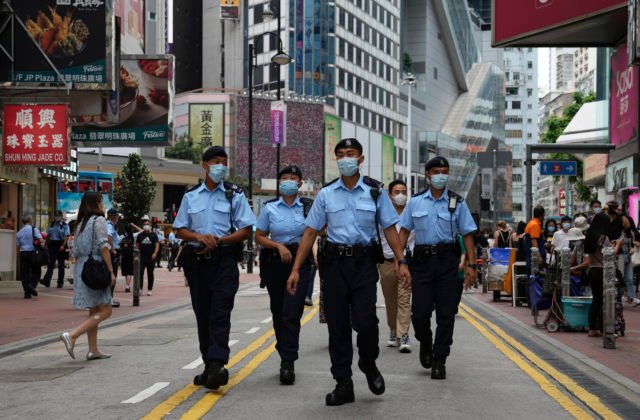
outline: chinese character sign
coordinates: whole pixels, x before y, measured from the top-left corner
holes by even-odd
[[[220,19],[230,19],[235,20],[239,19],[240,0],[220,0]]]
[[[610,136],[611,144],[618,145],[624,144],[637,137],[638,121],[638,93],[639,71],[637,67],[628,65],[628,57],[626,45],[622,45],[612,54],[611,59],[610,132]]]
[[[32,105],[26,104],[12,105],[4,105],[3,112],[4,127],[3,134],[3,163],[9,165],[65,166],[69,163],[68,148],[69,142],[68,105],[60,104]]]
[[[271,103],[270,120],[270,144],[279,144],[282,146],[286,145],[286,104],[282,101],[275,101]]]
[[[195,145],[201,146],[203,150],[210,146],[224,146],[224,104],[198,103],[193,103],[189,105],[189,135]]]

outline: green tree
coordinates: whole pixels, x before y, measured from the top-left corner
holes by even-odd
[[[137,222],[141,219],[143,215],[148,214],[152,202],[156,193],[156,186],[148,168],[142,161],[140,155],[136,154],[130,154],[121,172],[117,174],[114,196],[115,201],[120,204],[122,213],[126,221]]]
[[[173,146],[165,148],[165,157],[174,159],[187,160],[197,164],[201,162],[202,149],[200,145],[195,145],[192,139],[188,135],[184,134],[177,139]]]
[[[546,130],[540,137],[540,143],[555,143],[562,134],[573,118],[578,112],[583,104],[595,101],[595,94],[593,93],[586,95],[580,92],[575,92],[573,95],[574,102],[563,110],[562,117],[552,116],[545,123]],[[569,182],[573,185],[576,191],[578,200],[588,202],[594,198],[589,187],[583,183],[583,163],[574,156],[566,153],[553,153],[549,157],[554,160],[574,160],[578,162],[577,175],[569,178]],[[561,179],[555,176],[556,183]]]

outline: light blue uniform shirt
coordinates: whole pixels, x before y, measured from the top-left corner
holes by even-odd
[[[267,203],[262,209],[259,215],[256,227],[259,230],[270,233],[270,237],[273,241],[284,244],[299,243],[302,235],[306,228],[304,214],[304,207],[298,196],[290,208],[281,196],[277,201]]]
[[[416,245],[435,245],[441,243],[454,243],[457,232],[464,235],[474,232],[477,228],[466,202],[459,202],[453,215],[448,209],[449,199],[448,192],[446,188],[440,198],[435,200],[430,191],[412,197],[401,215],[400,226],[410,231],[415,230],[416,234]],[[454,232],[450,231],[453,226]]]
[[[34,242],[33,237],[41,241],[43,239],[39,229],[36,228],[32,230],[32,225],[26,225],[16,233],[16,243],[20,248],[20,252],[27,251],[34,251]]]
[[[120,248],[121,237],[120,236],[117,232],[115,227],[113,223],[111,221],[107,221],[107,231],[108,235],[112,238],[113,249],[116,250]]]
[[[204,183],[185,194],[173,224],[173,230],[184,228],[196,233],[205,234],[211,234],[217,237],[227,236],[230,232],[230,220],[231,204],[225,194],[225,189],[222,181],[214,190],[209,190]],[[244,194],[234,193],[232,198],[233,210],[233,224],[239,230],[254,225],[257,221]]]
[[[65,241],[66,237],[70,235],[70,231],[69,227],[66,223],[60,222],[61,223],[55,222],[52,226],[48,228],[47,232],[48,240],[53,241]]]
[[[373,239],[377,240],[376,225],[376,204],[369,191],[373,188],[363,183],[363,176],[361,176],[353,190],[349,191],[344,184],[341,178],[321,190],[317,196],[306,220],[306,225],[318,231],[328,224],[328,241],[334,243],[352,245],[369,245]],[[400,219],[385,190],[381,188],[377,201],[378,217],[378,223],[385,229],[396,224]]]

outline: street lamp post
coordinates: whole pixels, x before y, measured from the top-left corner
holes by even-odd
[[[407,73],[402,81],[402,85],[408,85],[408,101],[407,124],[407,135],[405,136],[407,143],[407,168],[406,173],[408,189],[410,194],[412,193],[412,123],[412,91],[415,84],[415,79],[412,73]]]

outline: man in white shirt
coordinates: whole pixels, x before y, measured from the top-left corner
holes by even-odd
[[[390,331],[389,339],[387,343],[388,347],[399,347],[400,352],[410,354],[411,350],[408,333],[411,319],[411,289],[403,287],[402,282],[398,281],[394,269],[394,254],[387,242],[385,235],[381,235],[381,241],[384,251],[385,263],[379,264],[380,282],[382,287],[387,315],[387,321]],[[408,191],[405,182],[401,180],[395,180],[389,184],[389,194],[396,211],[401,214],[408,200]],[[408,242],[408,247],[412,252],[415,242],[415,232],[411,231]],[[396,228],[400,231],[400,226],[396,224]]]
[[[568,232],[571,227],[572,221],[571,217],[567,216],[563,216],[561,220],[561,224],[560,228],[553,235],[551,243],[552,247],[552,251],[562,249],[569,249],[569,239]]]

